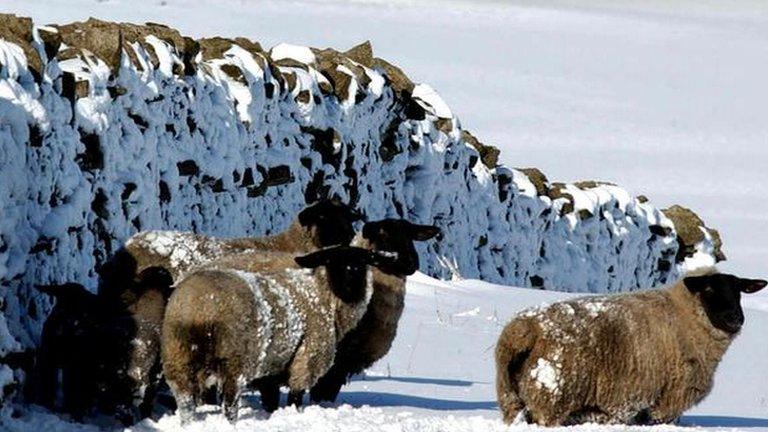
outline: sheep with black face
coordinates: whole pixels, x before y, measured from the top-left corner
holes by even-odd
[[[363,226],[362,238],[355,239],[354,244],[393,257],[391,261],[372,269],[371,289],[373,293],[365,314],[355,328],[347,334],[337,347],[333,365],[311,390],[311,398],[315,401],[333,401],[350,376],[361,372],[386,355],[391,347],[397,332],[397,326],[404,307],[406,277],[416,272],[419,267],[419,257],[414,245],[414,241],[427,241],[439,235],[441,230],[435,226],[414,224],[408,221],[399,219],[387,219],[368,223]]]
[[[237,400],[247,383],[257,379],[275,377],[279,381],[286,381],[293,396],[309,389],[331,365],[336,344],[345,333],[359,321],[370,298],[368,265],[381,265],[390,259],[365,249],[337,246],[296,258],[291,254],[276,252],[251,252],[225,257],[187,275],[177,286],[168,304],[163,325],[162,346],[163,371],[177,402],[183,422],[188,422],[209,386],[216,385],[222,396],[224,413],[233,422],[237,417]],[[316,269],[309,272],[301,267]]]
[[[336,245],[349,245],[355,234],[353,224],[363,217],[352,208],[335,199],[320,201],[304,208],[286,230],[274,236],[258,237],[226,238],[207,236],[190,232],[168,231],[145,231],[134,234],[116,254],[99,269],[100,279],[100,294],[118,297],[127,297],[124,302],[131,303],[132,284],[138,274],[148,268],[163,268],[167,270],[174,281],[178,281],[187,271],[223,256],[253,250],[259,250],[304,253],[320,248]]]
[[[709,393],[715,369],[745,321],[740,301],[741,293],[755,293],[767,285],[765,280],[746,279],[710,270],[704,274],[692,275],[666,288],[613,296],[589,297],[557,303],[548,307],[522,312],[504,328],[496,348],[497,394],[504,421],[510,423],[518,419],[549,426],[594,422],[601,423],[649,424],[672,422]]]

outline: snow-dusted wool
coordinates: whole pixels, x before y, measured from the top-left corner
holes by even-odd
[[[31,288],[33,284],[74,281],[95,287],[98,267],[134,232],[151,229],[179,230],[219,236],[253,236],[281,232],[306,202],[334,195],[365,213],[370,221],[392,216],[442,227],[443,240],[419,247],[422,271],[441,277],[479,278],[493,282],[574,291],[620,291],[662,284],[677,276],[684,258],[674,224],[657,208],[617,187],[598,184],[550,185],[544,177],[496,165],[497,150],[483,145],[465,131],[444,101],[426,84],[415,85],[396,67],[374,56],[368,43],[344,53],[281,44],[268,51],[247,39],[190,39],[163,25],[114,24],[96,20],[54,27],[35,27],[31,20],[0,14],[0,240],[0,281],[3,287],[0,320],[0,363],[11,365],[18,379],[28,356],[20,354],[37,345],[42,324],[52,301]],[[719,247],[713,232],[694,224],[704,235],[700,242],[682,249],[712,262]]]
[[[712,387],[715,370],[726,350],[741,328],[744,318],[740,303],[740,292],[751,293],[763,288],[767,281],[744,279],[717,273],[710,269],[707,274],[686,278],[666,288],[608,296],[580,298],[522,312],[505,326],[496,346],[496,383],[498,400],[504,421],[508,423],[521,419],[547,426],[556,426],[590,422],[632,424],[651,424],[672,422],[707,395]]]
[[[260,251],[228,256],[190,273],[179,282],[168,304],[163,325],[162,359],[165,377],[174,394],[183,416],[189,416],[200,403],[206,382],[218,382],[222,393],[224,411],[231,420],[237,418],[237,399],[247,384],[256,379],[282,376],[293,394],[307,390],[331,367],[336,344],[359,321],[366,309],[371,292],[366,260],[373,255],[363,248],[325,249],[302,258],[312,260],[316,254],[330,257],[309,266],[320,268],[315,272],[297,267],[292,254]]]

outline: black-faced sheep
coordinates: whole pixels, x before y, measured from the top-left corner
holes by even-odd
[[[396,335],[398,322],[404,307],[406,277],[419,269],[419,258],[413,242],[429,240],[440,233],[439,228],[427,225],[417,225],[404,220],[386,219],[381,221],[365,223],[363,230],[362,240],[354,242],[357,246],[392,255],[394,259],[383,265],[372,269],[372,296],[364,316],[353,330],[346,335],[338,346],[332,368],[318,382],[312,389],[310,395],[313,401],[331,401],[335,400],[342,386],[346,383],[349,376],[359,373],[370,366],[388,352]]]
[[[673,421],[708,394],[717,365],[745,320],[740,303],[740,294],[756,292],[766,286],[766,281],[745,279],[712,271],[708,274],[687,277],[670,287],[620,295],[576,299],[521,313],[504,328],[496,348],[497,394],[504,421],[510,423],[518,419],[549,426],[591,422],[606,423],[651,424]]]
[[[335,346],[342,336],[357,323],[364,312],[369,298],[367,265],[379,265],[391,259],[360,248],[337,246],[295,258],[292,254],[272,252],[246,253],[211,263],[208,269],[195,270],[178,283],[166,310],[163,328],[162,351],[163,371],[176,399],[182,421],[187,423],[207,388],[216,382],[220,387],[224,412],[231,421],[237,419],[237,399],[248,382],[260,378],[285,379],[293,395],[309,389],[331,365]],[[318,267],[313,273],[300,267]]]
[[[99,271],[101,277],[99,295],[112,303],[120,304],[126,309],[134,309],[142,292],[139,281],[142,274],[151,269],[165,269],[169,274],[171,281],[177,281],[190,270],[225,256],[237,254],[250,250],[265,250],[295,252],[308,252],[317,248],[339,244],[347,246],[354,236],[353,223],[362,216],[349,207],[336,200],[324,200],[307,207],[298,214],[296,219],[284,233],[269,237],[224,239],[184,232],[164,231],[146,231],[134,235]],[[147,389],[147,398],[151,397],[157,384],[148,378],[154,375],[154,369],[147,369],[152,363],[148,361],[128,368],[138,381],[126,388],[114,389],[112,393],[123,399],[135,396],[135,391]],[[159,356],[159,346],[152,344],[140,345],[145,337],[137,333],[139,338],[129,335],[124,345],[123,356],[130,362],[139,345],[143,349],[145,359]],[[151,409],[146,400],[139,408],[142,416],[146,415]],[[141,332],[145,326],[135,329]]]
[[[348,245],[355,235],[353,223],[361,218],[360,214],[336,200],[324,200],[307,207],[300,212],[290,226],[283,232],[274,236],[234,238],[228,239],[202,235],[189,232],[169,231],[145,231],[134,234],[116,254],[99,269],[100,279],[99,293],[123,296],[131,291],[131,286],[137,275],[148,268],[159,267],[167,270],[175,282],[189,270],[228,254],[238,253],[250,250],[262,250],[292,252],[308,252],[318,248],[336,245]]]

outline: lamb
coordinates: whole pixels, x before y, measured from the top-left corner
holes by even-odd
[[[353,330],[348,333],[338,346],[332,367],[311,390],[310,396],[313,401],[334,401],[349,376],[359,373],[370,366],[388,352],[396,335],[398,322],[404,307],[406,277],[419,269],[419,257],[413,243],[415,241],[426,241],[440,234],[440,229],[434,226],[414,224],[405,220],[393,219],[386,219],[380,221],[365,223],[361,238],[354,241],[355,245],[395,256],[394,260],[372,269],[373,278],[371,282],[372,296],[364,316]]]
[[[145,231],[136,234],[126,241],[125,245],[108,261],[99,269],[100,279],[99,293],[116,297],[129,297],[122,300],[128,304],[134,300],[130,298],[131,284],[137,274],[150,267],[160,267],[169,271],[174,281],[178,281],[188,271],[197,266],[211,261],[223,255],[257,249],[262,250],[293,252],[308,252],[317,248],[335,245],[348,245],[355,235],[353,223],[362,217],[359,213],[336,200],[323,200],[307,207],[298,214],[296,220],[283,232],[278,235],[258,238],[244,238],[222,239],[188,232],[166,231]]]
[[[619,295],[576,299],[521,313],[504,327],[496,348],[496,381],[498,401],[506,424],[522,419],[547,426],[578,424],[586,422],[640,424],[670,423],[706,396],[710,390],[715,369],[731,342],[739,332],[745,318],[739,302],[741,293],[754,293],[766,286],[766,280],[744,279],[710,270],[698,275],[691,275],[666,288]]]
[[[218,382],[223,401],[223,410],[228,419],[236,421],[238,396],[249,381],[260,378],[287,382],[293,396],[310,388],[331,365],[335,346],[342,336],[360,320],[370,297],[367,265],[383,265],[391,259],[364,249],[337,245],[294,259],[292,254],[275,252],[251,252],[230,256],[190,273],[179,282],[167,305],[162,334],[163,373],[176,399],[182,422],[189,422],[207,387]],[[317,268],[310,272],[302,268]]]

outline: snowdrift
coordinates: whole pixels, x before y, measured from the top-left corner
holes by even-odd
[[[399,68],[375,56],[366,42],[345,52],[280,44],[268,50],[244,38],[194,40],[160,24],[117,24],[95,20],[59,26],[35,26],[30,19],[0,14],[0,282],[3,288],[0,321],[0,386],[9,395],[28,363],[51,302],[36,292],[33,284],[76,281],[95,287],[97,267],[130,235],[142,229],[177,229],[222,236],[261,235],[280,231],[307,202],[335,195],[365,212],[369,219],[404,217],[418,223],[434,223],[443,228],[444,238],[420,248],[423,272],[442,278],[474,278],[496,283],[578,292],[622,291],[662,284],[675,278],[684,266],[712,263],[723,258],[718,234],[687,209],[678,206],[664,211],[616,186],[597,182],[550,183],[540,171],[497,166],[498,149],[483,144],[465,130],[439,95],[426,84],[413,84]]]

